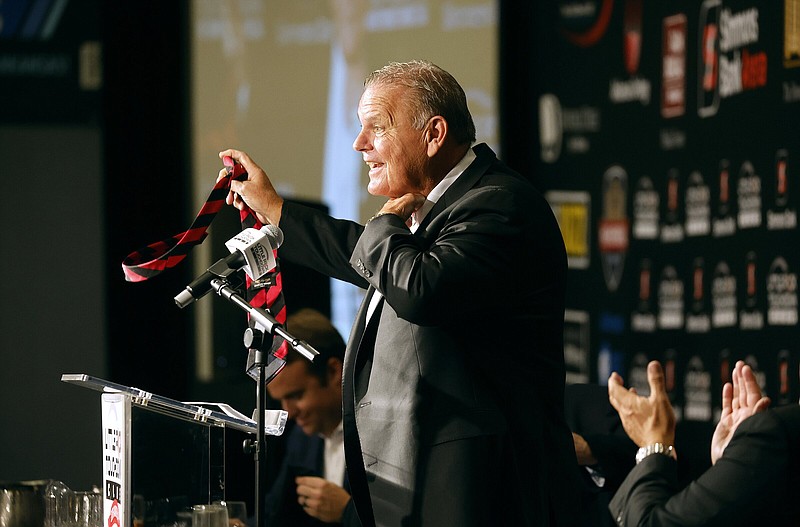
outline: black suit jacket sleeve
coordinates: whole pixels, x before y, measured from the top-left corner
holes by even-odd
[[[632,469],[608,507],[619,526],[666,526],[685,527],[697,525],[711,526],[760,525],[767,520],[770,525],[785,525],[772,522],[778,517],[791,516],[797,512],[796,486],[798,477],[791,464],[796,464],[797,434],[791,431],[784,419],[788,415],[794,423],[800,420],[800,407],[792,407],[788,412],[775,410],[758,414],[744,421],[739,427],[724,454],[710,469],[682,490],[678,490],[677,463],[667,456],[651,455]]]
[[[367,288],[369,284],[360,273],[351,267],[349,260],[357,241],[364,229],[362,225],[352,221],[332,218],[321,210],[285,200],[282,210],[280,227],[284,233],[284,240],[279,251],[279,256],[289,261],[308,267],[328,276],[350,283],[362,288]]]

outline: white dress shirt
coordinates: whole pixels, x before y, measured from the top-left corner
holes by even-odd
[[[341,421],[337,427],[329,437],[322,435],[324,442],[324,479],[342,487],[344,483],[345,467],[345,458],[343,444],[343,425]]]

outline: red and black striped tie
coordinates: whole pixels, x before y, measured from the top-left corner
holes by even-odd
[[[216,215],[222,207],[229,190],[231,179],[247,179],[247,173],[240,164],[233,165],[226,160],[228,175],[217,181],[210,194],[189,229],[164,240],[150,244],[128,255],[121,264],[126,280],[130,282],[138,282],[150,279],[163,271],[174,267],[184,260],[193,247],[202,243],[207,236],[207,230]],[[267,309],[280,325],[284,325],[286,320],[286,309],[282,289],[282,279],[276,251],[276,266],[274,271],[256,281],[246,276],[247,300],[252,307]],[[243,229],[249,227],[260,229],[263,225],[249,208],[239,212]],[[275,335],[270,352],[279,359],[284,359],[289,347],[282,337]]]

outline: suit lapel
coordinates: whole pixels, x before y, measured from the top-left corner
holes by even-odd
[[[347,394],[348,388],[352,388],[353,375],[357,356],[366,327],[368,308],[376,289],[370,285],[365,294],[364,298],[355,319],[354,326],[351,332],[348,347],[343,366],[343,386]]]
[[[486,144],[482,143],[473,148],[476,158],[458,178],[436,203],[420,225],[418,232],[422,232],[430,223],[432,219],[463,195],[477,183],[481,176],[483,176],[491,165],[497,159],[494,153]]]

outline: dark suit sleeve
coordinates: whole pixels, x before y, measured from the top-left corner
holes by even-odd
[[[369,287],[365,279],[351,267],[349,260],[356,242],[365,227],[353,221],[335,219],[320,210],[286,200],[282,209],[280,227],[284,234],[284,241],[278,252],[279,256],[293,262],[313,269],[321,273],[363,288]]]
[[[784,492],[789,446],[783,427],[771,412],[764,412],[748,419],[740,425],[724,454],[710,469],[682,490],[678,491],[676,461],[661,455],[651,455],[631,471],[610,503],[609,510],[619,526],[666,526],[685,527],[697,525],[759,525],[770,516],[770,507],[775,507],[776,497]]]

